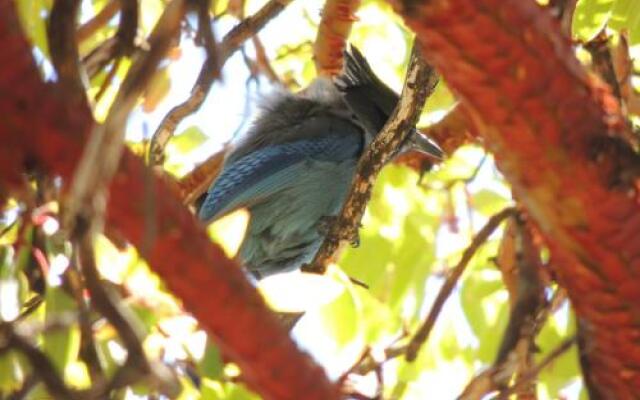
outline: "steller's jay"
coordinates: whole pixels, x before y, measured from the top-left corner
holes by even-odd
[[[378,79],[360,52],[353,46],[350,52],[345,52],[345,68],[334,82],[326,78],[317,78],[307,89],[297,94],[277,92],[262,105],[262,111],[246,135],[227,155],[222,171],[210,188],[198,212],[199,219],[209,222],[239,208],[248,208],[250,219],[239,253],[240,261],[258,279],[272,274],[293,270],[311,261],[323,240],[322,224],[325,217],[337,215],[343,206],[354,176],[359,157],[382,128],[398,102],[399,96]],[[413,129],[400,151],[411,149],[419,150],[439,159],[443,156],[440,148]]]

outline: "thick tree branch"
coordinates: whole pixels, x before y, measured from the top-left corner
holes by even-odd
[[[331,223],[324,241],[311,263],[303,268],[303,270],[319,273],[323,273],[343,239],[353,243],[357,243],[359,225],[370,197],[372,186],[379,172],[394,154],[415,124],[418,118],[426,100],[435,87],[438,77],[429,65],[424,62],[418,51],[414,47],[411,57],[404,86],[397,106],[382,130],[373,141],[358,163],[356,174],[349,194],[340,214]]]
[[[606,389],[607,398],[631,398],[640,391],[640,349],[635,338],[640,307],[640,285],[635,277],[640,271],[640,216],[637,174],[638,158],[625,137],[624,123],[617,102],[606,85],[588,74],[576,58],[570,42],[562,33],[556,20],[533,0],[434,0],[426,2],[396,0],[393,4],[414,31],[425,53],[469,111],[485,146],[494,153],[497,165],[510,183],[516,196],[539,227],[549,247],[556,272],[578,313],[592,324],[594,336],[589,354],[594,382]]]

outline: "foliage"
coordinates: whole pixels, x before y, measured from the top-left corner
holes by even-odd
[[[475,232],[490,216],[512,203],[510,190],[489,159],[478,168],[485,155],[479,147],[468,146],[458,150],[450,159],[422,177],[406,167],[391,165],[380,175],[362,225],[360,247],[345,249],[327,277],[309,279],[297,273],[259,284],[266,298],[283,311],[306,311],[292,335],[325,366],[333,377],[337,377],[355,363],[366,348],[377,355],[416,330],[427,313],[448,269],[455,265]],[[40,190],[58,191],[55,183],[33,179],[34,204],[5,203],[0,228],[0,319],[10,321],[21,317],[33,332],[33,337],[71,388],[88,388],[92,381],[90,366],[81,348],[87,342],[96,344],[100,368],[110,377],[124,361],[124,346],[113,326],[94,310],[82,310],[88,306],[86,295],[74,287],[75,256],[60,225],[58,197],[41,195]],[[410,364],[402,356],[384,363],[384,399],[454,398],[477,372],[493,362],[509,317],[508,296],[499,271],[493,261],[502,237],[499,231],[477,252],[417,360]],[[179,378],[182,399],[253,399],[258,398],[242,386],[237,370],[166,290],[133,248],[117,248],[105,237],[97,245],[97,263],[109,289],[119,294],[144,335],[143,346],[149,357],[166,363]],[[224,82],[215,85],[209,100],[198,115],[182,125],[168,147],[166,169],[177,177],[186,174],[197,160],[227,139],[220,130],[225,118],[242,127],[252,107],[256,86],[262,93],[270,91],[262,77],[250,76],[240,54],[229,61]],[[290,87],[303,87],[314,77],[310,43],[318,22],[318,3],[294,3],[286,14],[273,21],[260,35],[277,76]],[[186,27],[181,44],[176,44],[175,59],[167,60],[156,74],[127,128],[132,149],[144,150],[148,132],[191,85],[203,52],[192,45],[194,34]],[[399,89],[412,36],[387,5],[368,0],[363,4],[351,38],[369,58],[382,79]],[[579,0],[574,19],[574,35],[585,42],[606,26],[617,32],[628,30],[631,45],[640,44],[640,3],[633,0]],[[17,0],[24,30],[30,39],[45,77],[51,78],[45,19],[52,2],[44,0]],[[580,388],[577,356],[574,349],[556,360],[552,368],[543,372],[537,389],[541,399],[576,395]],[[0,398],[15,392],[33,376],[33,367],[19,352],[10,351],[0,354]],[[103,119],[131,62],[125,60],[90,78],[88,92],[92,99],[106,82],[107,90],[93,106],[97,119]],[[535,341],[544,355],[574,331],[574,316],[566,304],[552,315]],[[246,218],[232,216],[211,226],[212,237],[222,243],[231,256],[236,251]],[[236,23],[243,10],[255,10],[259,3],[230,1],[214,3],[217,34]],[[442,117],[455,101],[443,82],[428,102],[422,121],[425,125]],[[140,34],[146,38],[164,7],[163,1],[142,0]],[[79,44],[83,56],[116,31],[118,19],[112,19]],[[143,381],[118,389],[118,398],[153,395],[157,389]],[[85,22],[107,5],[104,0],[85,0],[81,19]],[[365,394],[377,386],[374,372],[354,382]],[[92,338],[83,337],[78,314],[86,313]],[[43,384],[38,382],[25,398],[34,399],[44,394]],[[254,44],[246,44],[244,57],[253,59],[257,50]],[[367,290],[350,282],[349,276],[367,284]],[[43,291],[34,290],[43,274],[45,278]],[[108,78],[110,68],[116,68],[114,78]]]

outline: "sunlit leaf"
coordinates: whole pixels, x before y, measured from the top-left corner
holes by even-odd
[[[198,147],[204,143],[208,138],[208,136],[204,134],[200,128],[195,126],[193,126],[188,128],[172,138],[171,144],[181,153],[187,153]]]
[[[616,0],[611,15],[609,22],[609,27],[619,30],[626,29],[629,33],[630,44],[633,45],[640,43],[640,3],[636,0]]]
[[[214,344],[208,342],[204,355],[201,360],[198,364],[198,370],[202,377],[205,377],[211,379],[218,379],[222,376],[224,368],[224,364],[219,350]]]
[[[151,112],[155,110],[157,106],[165,97],[168,94],[171,87],[171,80],[169,76],[167,68],[162,68],[155,73],[144,94],[142,107],[145,112]]]
[[[43,335],[43,346],[44,352],[48,355],[61,375],[69,363],[77,358],[80,342],[80,333],[77,326],[73,325],[67,327],[61,328],[48,332]],[[76,308],[76,304],[74,300],[66,294],[61,287],[49,287],[46,292],[45,299],[45,305],[46,321],[53,324],[57,321],[67,312],[73,312]]]
[[[474,194],[473,195],[472,199],[474,210],[475,210],[488,217],[497,213],[509,205],[510,201],[497,192],[489,189],[482,189]]]
[[[20,0],[15,2],[20,20],[24,30],[30,40],[42,53],[45,57],[49,58],[49,54],[46,30],[46,18],[49,12],[52,2],[47,0]]]
[[[13,351],[8,351],[0,355],[0,398],[3,398],[5,394],[15,391],[22,386],[22,381],[25,377],[25,372],[22,367],[17,353]]]
[[[331,335],[339,346],[343,346],[355,339],[359,331],[359,320],[361,317],[361,308],[357,303],[356,298],[351,290],[346,290],[333,301],[321,309],[321,316],[324,324],[327,330]]]
[[[616,0],[581,0],[577,2],[573,23],[573,33],[581,40],[587,41],[594,37],[605,26],[611,15],[611,11]]]

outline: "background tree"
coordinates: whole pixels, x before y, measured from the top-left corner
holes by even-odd
[[[640,38],[640,6],[632,0],[551,1],[541,7],[532,1],[459,0],[387,3],[339,1],[313,4],[304,2],[102,0],[0,0],[0,111],[0,199],[3,205],[0,277],[0,398],[75,398],[130,397],[331,399],[346,395],[356,398],[479,398],[498,391],[523,398],[590,397],[628,399],[638,395],[640,355],[636,327],[639,310],[637,274],[638,235],[636,125],[640,107],[632,55]],[[401,104],[376,146],[366,153],[351,202],[331,229],[331,245],[351,236],[361,217],[360,248],[343,250],[324,275],[294,274],[261,282],[260,292],[281,315],[276,318],[230,258],[242,234],[242,214],[215,223],[208,233],[225,248],[226,255],[194,220],[188,208],[216,176],[230,132],[245,128],[256,92],[269,92],[269,81],[300,89],[317,74],[331,75],[339,71],[347,37],[362,49],[378,73],[397,89],[406,75]],[[436,168],[413,154],[382,170],[371,193],[368,185],[403,124],[419,112],[424,128],[451,156]],[[415,84],[435,79],[428,66],[410,58],[413,30],[417,33],[416,47],[443,77],[423,108]],[[296,348],[286,331],[304,310],[292,334],[326,368],[326,373]],[[310,270],[324,270],[336,249],[327,245]]]

